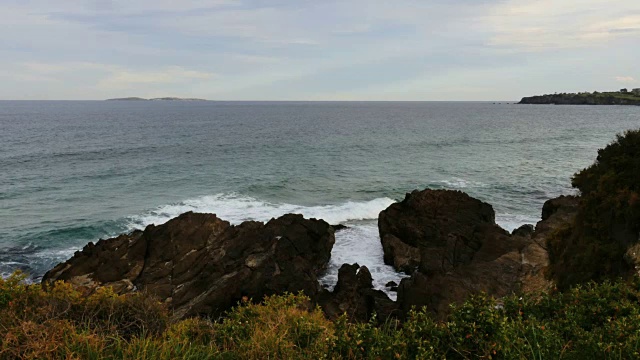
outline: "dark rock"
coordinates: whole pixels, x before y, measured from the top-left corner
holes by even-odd
[[[216,316],[232,307],[244,296],[260,301],[265,295],[303,291],[314,300],[321,290],[317,280],[317,273],[327,265],[335,239],[334,231],[329,224],[321,220],[308,220],[299,215],[286,215],[265,223],[250,221],[234,226],[212,214],[200,214],[188,212],[160,226],[150,225],[144,230],[106,240],[101,240],[96,244],[87,246],[68,261],[58,265],[44,276],[42,284],[62,280],[91,291],[104,286],[112,286],[119,294],[143,289],[169,304],[177,318],[202,314]]]
[[[402,241],[395,236],[390,234],[386,234],[381,237],[381,241],[384,255],[384,263],[392,266],[397,270],[409,274],[413,273],[418,266],[420,261],[420,255],[418,247],[410,245]]]
[[[403,201],[392,205],[380,213],[378,223],[380,235],[385,253],[385,264],[394,265],[399,270],[404,270],[401,265],[409,263],[418,263],[422,272],[429,273],[445,271],[458,265],[470,262],[474,254],[482,244],[484,233],[491,232],[506,233],[495,224],[495,215],[490,205],[473,198],[460,191],[438,190],[426,190],[424,191],[415,191],[407,195]]]
[[[546,291],[557,285],[547,279],[547,275],[550,265],[548,246],[550,240],[555,237],[558,232],[570,226],[574,221],[577,214],[580,202],[580,198],[575,196],[560,196],[560,197],[548,200],[544,203],[541,216],[542,220],[537,224],[534,232],[532,235],[533,245],[528,247],[527,251],[524,255],[524,261],[537,265],[532,267],[523,280],[523,292],[536,293]]]
[[[558,212],[560,212],[565,215],[569,213],[572,214],[576,212],[579,205],[579,198],[575,196],[560,196],[560,197],[549,200],[544,203],[541,216],[543,221],[547,219]]]
[[[331,225],[335,232],[347,229],[349,228],[348,226],[340,224],[336,224],[338,225]]]
[[[385,285],[387,287],[391,287],[399,285],[394,281],[390,281]]]
[[[516,229],[513,230],[511,234],[513,236],[530,237],[533,233],[535,229],[534,225],[530,224],[525,224]]]
[[[495,216],[492,207],[459,191],[439,190],[412,191],[402,202],[394,204],[380,214],[378,223],[386,258],[395,266],[403,261],[397,250],[400,246],[391,249],[384,246],[386,238],[413,248],[418,255],[419,268],[410,278],[403,279],[398,288],[398,304],[405,313],[415,306],[425,306],[442,319],[449,311],[451,303],[462,303],[470,294],[484,292],[496,297],[501,297],[521,290],[524,276],[542,276],[542,269],[548,259],[531,248],[536,247],[545,255],[545,250],[532,241],[529,226],[521,231],[528,236],[513,236],[495,224]]]
[[[383,322],[389,318],[397,316],[397,307],[396,303],[389,299],[385,293],[379,290],[373,289],[372,278],[368,268],[364,266],[344,264],[339,270],[338,278],[338,282],[333,292],[325,290],[320,294],[318,302],[328,318],[335,319],[346,313],[350,321],[357,322],[364,322],[369,321],[375,312],[379,320]]]

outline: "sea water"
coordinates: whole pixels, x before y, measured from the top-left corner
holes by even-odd
[[[266,221],[286,213],[299,213],[350,227],[338,232],[330,264],[321,281],[329,288],[335,284],[340,264],[356,262],[369,267],[379,290],[390,280],[397,281],[403,276],[384,264],[377,228],[378,213],[414,189],[459,189],[495,206],[497,222],[507,230],[539,220],[542,205],[547,199],[574,192],[570,185],[571,175],[594,162],[598,151],[623,130],[640,127],[640,107],[523,105],[464,102],[276,102],[0,101],[0,273],[5,276],[17,269],[28,272],[36,282],[50,267],[68,258],[88,242],[161,223],[186,211],[211,212],[235,224],[248,220]]]

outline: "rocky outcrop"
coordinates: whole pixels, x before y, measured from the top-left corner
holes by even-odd
[[[256,300],[271,294],[302,291],[313,299],[317,296],[320,290],[317,279],[317,273],[327,265],[335,239],[333,228],[323,220],[305,219],[300,215],[285,215],[266,223],[250,221],[234,226],[212,214],[201,214],[188,212],[160,226],[149,225],[145,230],[90,244],[68,261],[57,266],[44,276],[43,283],[62,280],[91,291],[104,286],[111,286],[119,293],[141,290],[149,292],[168,304],[177,318],[201,314],[216,316],[229,309],[245,296]]]
[[[337,232],[343,230],[349,229],[349,227],[345,225],[341,224],[337,224],[335,225],[331,225],[335,232]]]
[[[403,201],[392,205],[380,213],[378,223],[379,230],[382,241],[386,264],[393,265],[396,269],[410,273],[415,269],[416,264],[420,266],[420,271],[426,274],[444,272],[461,264],[468,263],[479,248],[488,233],[498,233],[505,236],[504,231],[495,225],[495,215],[490,205],[473,198],[460,191],[430,190],[416,191],[406,195]]]
[[[379,229],[387,262],[404,270],[400,265],[406,264],[407,254],[412,254],[411,261],[418,262],[417,270],[410,277],[401,281],[398,290],[398,305],[405,312],[414,306],[425,306],[439,317],[444,317],[448,312],[450,303],[461,303],[471,294],[481,292],[497,297],[525,291],[535,291],[547,289],[553,284],[544,278],[544,271],[548,264],[548,254],[544,245],[544,239],[552,229],[571,215],[573,199],[553,200],[546,205],[542,220],[534,232],[531,225],[521,227],[510,234],[496,224],[492,206],[458,191],[438,190],[425,190],[408,193],[403,201],[392,205],[381,213],[379,219]]]
[[[531,224],[525,224],[516,229],[512,231],[511,235],[516,236],[526,237],[530,236],[534,233],[535,229],[535,226]]]
[[[390,318],[398,316],[398,309],[396,303],[389,299],[385,293],[379,290],[373,289],[372,278],[371,274],[366,266],[343,264],[339,270],[338,281],[333,291],[323,290],[318,299],[318,302],[328,318],[335,319],[344,314],[347,314],[349,320],[356,322],[365,322],[369,320],[375,312],[378,319],[383,322]]]
[[[560,197],[546,201],[543,206],[541,217],[541,221],[537,223],[535,230],[531,235],[531,241],[522,252],[522,260],[525,267],[523,270],[521,281],[522,285],[521,291],[527,293],[536,293],[545,292],[554,287],[554,283],[548,279],[547,269],[549,265],[548,239],[558,231],[573,222],[578,210],[579,198],[574,196],[560,196]]]
[[[410,274],[419,266],[420,256],[418,247],[407,244],[395,236],[387,233],[388,234],[381,235],[381,241],[383,249],[384,257],[383,259],[385,264],[393,266],[396,270]]]

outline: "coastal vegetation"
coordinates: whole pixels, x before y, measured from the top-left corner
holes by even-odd
[[[529,97],[524,97],[519,104],[545,104],[568,105],[640,105],[640,89],[621,89],[620,91],[614,92],[597,92],[565,93],[548,94]]]
[[[573,176],[572,185],[580,191],[580,204],[574,222],[557,231],[556,235],[548,243],[551,266],[551,274],[557,281],[559,287],[564,288],[590,280],[598,281],[631,276],[636,270],[637,259],[640,253],[636,248],[640,231],[640,151],[640,130],[634,130],[618,136],[615,142],[598,151],[597,162]]]
[[[436,321],[424,310],[412,310],[404,323],[387,322],[380,326],[373,320],[367,323],[350,323],[345,315],[333,321],[327,320],[320,309],[312,307],[306,296],[289,294],[267,297],[259,304],[244,301],[220,319],[194,318],[173,321],[165,306],[146,294],[117,295],[105,287],[88,297],[67,284],[60,282],[47,291],[36,285],[25,285],[18,273],[8,279],[0,280],[0,359],[238,359],[543,359],[550,358],[573,359],[610,359],[637,358],[640,354],[640,281],[591,283],[563,292],[545,293],[534,296],[509,296],[498,301],[485,295],[472,296],[463,305],[454,307],[446,321]]]

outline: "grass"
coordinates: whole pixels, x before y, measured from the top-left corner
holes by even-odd
[[[423,308],[412,311],[404,323],[386,322],[380,327],[377,319],[361,324],[350,323],[344,316],[332,323],[301,294],[266,297],[260,305],[245,300],[221,319],[194,318],[171,322],[168,309],[146,294],[117,295],[107,289],[88,296],[60,282],[47,291],[36,285],[25,285],[20,273],[0,282],[0,359],[319,359],[624,359],[640,357],[640,281],[590,284],[561,293],[545,294],[529,297],[508,297],[499,301],[482,295],[472,297],[461,306],[456,308],[446,322],[435,322]]]

